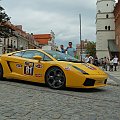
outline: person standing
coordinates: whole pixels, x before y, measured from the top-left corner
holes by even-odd
[[[96,56],[95,56],[93,65],[94,64],[96,66],[100,65],[99,64],[98,61],[98,57]]]
[[[116,70],[118,63],[118,59],[116,55],[115,56],[113,59],[114,69],[114,71],[117,71],[117,68]]]
[[[65,50],[63,45],[60,45],[61,52],[64,53],[65,53]]]
[[[110,59],[109,70],[109,71],[113,71],[113,59]]]
[[[88,56],[87,54],[84,60],[85,63],[89,63],[90,62],[89,58],[89,54]]]
[[[103,66],[104,70],[108,71],[107,70],[107,65],[108,61],[107,57],[104,57],[103,62]]]
[[[69,42],[68,45],[70,45],[66,48],[67,54],[73,57],[75,57],[76,51],[72,46],[72,42]]]

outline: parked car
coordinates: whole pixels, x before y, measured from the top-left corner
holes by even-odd
[[[0,78],[14,79],[36,82],[41,83],[45,83],[51,88],[56,89],[60,89],[64,87],[79,88],[95,88],[99,87],[106,86],[106,84],[108,76],[106,73],[97,67],[91,64],[85,63],[79,63],[81,62],[77,59],[68,55],[57,51],[47,50],[44,51],[39,49],[28,49],[26,50],[18,51],[10,53],[4,54],[0,57]]]

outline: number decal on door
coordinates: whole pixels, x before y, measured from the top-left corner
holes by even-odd
[[[24,70],[24,74],[29,75],[33,75],[34,67],[34,63],[30,62],[25,62]]]

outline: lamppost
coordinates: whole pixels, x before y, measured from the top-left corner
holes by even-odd
[[[79,18],[80,28],[80,59],[82,63],[82,46],[81,33],[81,14],[79,14]]]

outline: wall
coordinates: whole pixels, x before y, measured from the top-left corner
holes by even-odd
[[[119,0],[115,7],[114,11],[115,19],[115,34],[116,40],[116,44],[119,50],[119,57],[118,55],[119,59],[120,62],[120,2]]]

